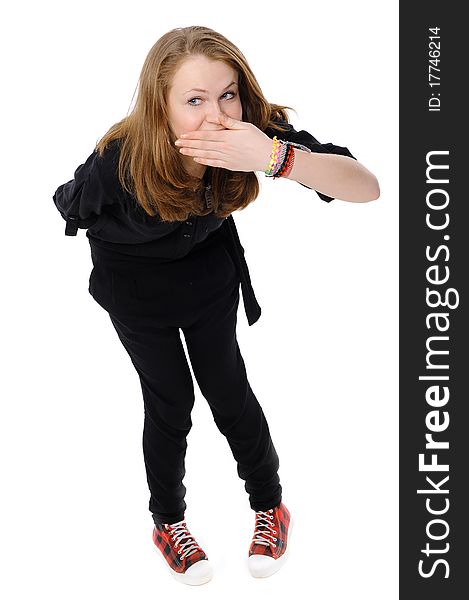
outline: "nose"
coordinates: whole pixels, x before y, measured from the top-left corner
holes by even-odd
[[[223,112],[220,108],[216,101],[208,105],[205,113],[204,124],[204,129],[218,130],[222,130],[225,128],[221,124],[217,126],[217,124],[212,122],[207,122],[206,118],[216,121],[223,114]]]

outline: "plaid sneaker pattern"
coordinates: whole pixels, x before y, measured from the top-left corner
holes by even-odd
[[[287,548],[287,544],[289,529],[291,518],[290,513],[284,504],[281,501],[279,505],[266,511],[256,511],[255,516],[256,520],[254,533],[249,550],[249,557],[256,555],[264,556],[276,560],[283,556]]]
[[[202,560],[209,560],[206,554],[199,546],[187,528],[185,520],[172,524],[163,524],[155,525],[153,531],[153,538],[154,544],[158,547],[170,568],[177,574],[185,574],[189,567]]]

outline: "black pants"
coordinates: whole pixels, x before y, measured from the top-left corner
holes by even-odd
[[[279,461],[263,411],[248,381],[245,366],[236,337],[237,310],[239,303],[239,277],[231,257],[223,244],[217,241],[172,262],[156,263],[150,258],[115,259],[92,253],[94,267],[90,279],[90,293],[109,313],[112,323],[140,378],[144,404],[143,450],[148,485],[151,493],[149,507],[155,523],[174,523],[184,518],[186,489],[182,482],[185,472],[186,439],[191,427],[191,413],[194,403],[194,386],[180,335],[182,329],[194,374],[203,395],[208,402],[217,427],[226,438],[237,464],[238,476],[244,480],[252,510],[266,510],[280,503],[282,491],[278,475]]]

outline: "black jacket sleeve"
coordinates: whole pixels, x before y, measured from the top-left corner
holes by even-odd
[[[312,152],[335,154],[346,156],[357,160],[346,147],[338,146],[331,143],[321,144],[315,137],[305,130],[296,131],[292,124],[282,121],[278,124],[287,131],[283,132],[271,129],[264,132],[271,137],[276,135],[279,140],[289,141],[303,145]],[[335,199],[315,190],[318,196],[323,200],[329,202]],[[309,189],[313,189],[301,183],[300,185]]]
[[[59,186],[53,196],[55,205],[66,222],[65,235],[77,235],[78,228],[86,229],[95,224],[106,209],[106,207],[121,201],[122,195],[117,179],[117,145],[116,140],[108,145],[102,157],[95,151],[75,171],[73,179]]]

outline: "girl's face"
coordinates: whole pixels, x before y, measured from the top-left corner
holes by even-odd
[[[199,55],[186,59],[173,77],[169,90],[168,99],[169,125],[177,139],[181,133],[200,130],[216,130],[225,129],[221,124],[207,122],[207,117],[214,118],[222,112],[237,120],[242,120],[242,109],[238,86],[238,75],[235,70],[219,59],[215,61]],[[207,165],[201,165],[193,161],[192,157],[181,155],[186,170],[193,175],[202,177]]]

